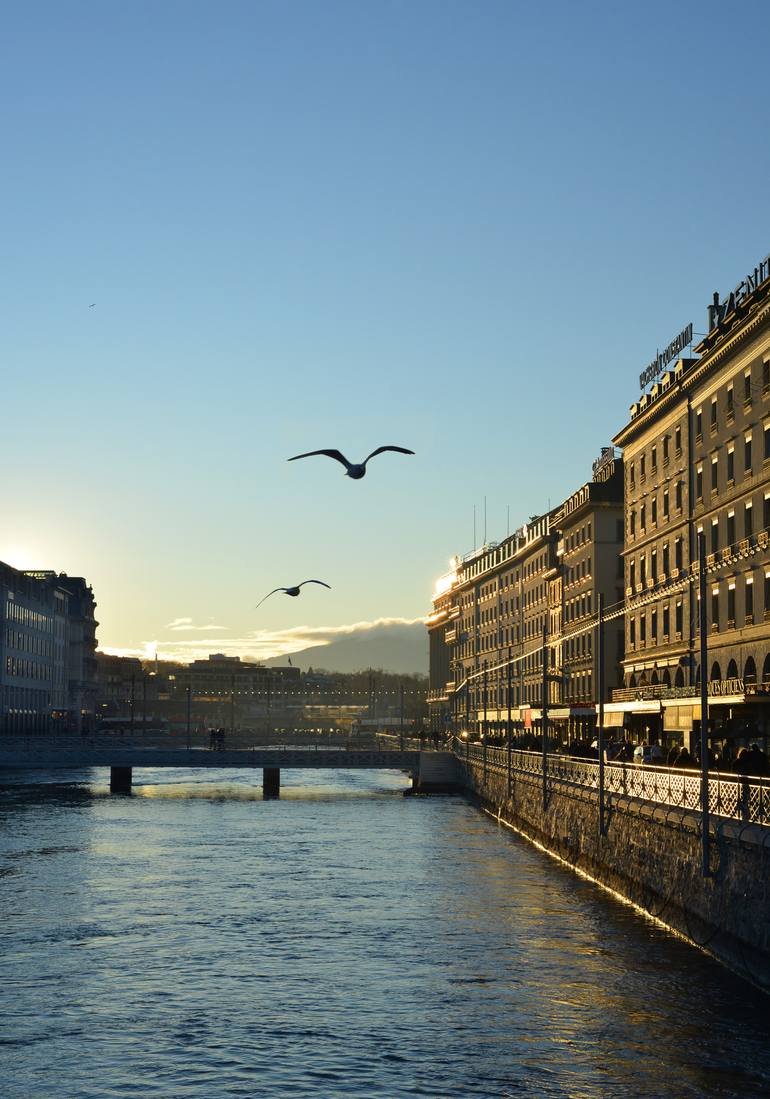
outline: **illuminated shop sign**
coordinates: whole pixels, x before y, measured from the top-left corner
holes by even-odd
[[[708,306],[709,326],[709,332],[713,331],[725,320],[728,315],[736,309],[762,285],[770,275],[770,253],[755,267],[753,271],[740,281],[722,302],[717,291],[713,296],[713,303]]]
[[[655,358],[640,375],[640,388],[644,390],[648,383],[659,376],[670,362],[676,359],[687,346],[692,343],[693,331],[693,326],[691,322],[666,346],[662,352],[658,352]]]

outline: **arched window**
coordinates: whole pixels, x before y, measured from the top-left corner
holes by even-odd
[[[651,684],[654,685],[658,685],[659,681],[657,671],[653,671],[651,679]]]
[[[674,686],[677,687],[684,687],[684,676],[683,669],[680,667],[678,667],[675,675]]]
[[[631,673],[629,680],[629,687],[631,688],[635,688],[637,684],[635,674]]]
[[[756,684],[757,680],[756,675],[756,665],[753,657],[749,656],[744,667],[744,674],[743,676],[745,684]]]
[[[738,678],[738,670],[737,665],[734,659],[731,659],[728,665],[726,676],[727,679],[734,679]]]
[[[646,672],[642,672],[639,679],[639,687],[644,687],[648,685],[648,680]]]
[[[716,682],[721,680],[721,671],[720,666],[718,662],[714,662],[711,670],[710,681]]]
[[[669,670],[665,668],[662,679],[663,685],[667,688],[671,686],[671,682]]]
[[[768,653],[765,659],[763,666],[762,681],[764,685],[770,683],[770,653]]]

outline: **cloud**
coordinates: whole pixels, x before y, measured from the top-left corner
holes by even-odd
[[[212,624],[202,625],[194,625],[192,618],[188,617],[176,618],[171,622],[166,624],[166,628],[173,631],[185,631],[189,630],[198,631],[215,631],[226,630],[227,627]]]
[[[424,622],[424,617],[412,618],[387,617],[374,620],[330,626],[298,626],[279,631],[260,630],[243,637],[224,638],[220,636],[186,639],[176,638],[169,642],[143,641],[130,648],[102,646],[101,651],[114,655],[152,657],[157,649],[159,659],[187,662],[197,659],[204,659],[214,652],[229,656],[238,656],[245,660],[260,661],[293,654],[305,649],[326,647],[337,637],[402,626],[411,626]],[[195,629],[203,632],[207,629],[221,630],[225,627],[195,627],[181,623],[191,623],[191,618],[173,620],[177,625],[169,624],[168,628],[174,630]]]

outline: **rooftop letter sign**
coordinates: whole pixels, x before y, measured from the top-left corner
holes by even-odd
[[[693,334],[693,326],[691,322],[666,346],[662,352],[658,352],[655,358],[640,375],[639,380],[642,391],[648,383],[659,376],[670,362],[678,357],[685,348],[692,342]]]
[[[713,304],[708,306],[709,332],[713,331],[725,320],[728,315],[736,309],[760,287],[770,275],[770,253],[755,267],[754,271],[741,280],[722,302],[717,291],[713,294]]]

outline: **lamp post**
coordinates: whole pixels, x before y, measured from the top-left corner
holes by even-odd
[[[548,633],[548,612],[547,607],[543,622],[543,640],[542,663],[543,674],[542,691],[542,782],[543,809],[547,809],[547,779],[548,757]]]
[[[604,726],[604,694],[605,690],[604,675],[604,643],[603,596],[600,592],[598,596],[597,637],[598,682],[598,720],[597,739],[599,762],[599,834],[604,836],[605,830],[604,798],[605,792],[605,765]]]
[[[702,530],[698,534],[699,585],[700,604],[699,613],[701,679],[700,684],[701,718],[700,735],[701,777],[702,852],[702,870],[704,878],[710,876],[709,839],[709,774],[708,745],[708,674],[706,586],[705,563],[705,534]]]
[[[487,779],[487,713],[488,699],[487,690],[488,686],[487,679],[487,663],[485,659],[483,671],[483,713],[482,734],[483,756],[483,774],[485,784]]]
[[[507,792],[509,798],[511,793],[512,736],[512,702],[511,698],[512,690],[512,649],[509,645],[508,652],[507,677]]]
[[[399,724],[400,732],[400,749],[403,753],[404,747],[404,687],[402,682],[400,685],[400,720]]]

